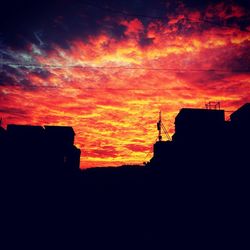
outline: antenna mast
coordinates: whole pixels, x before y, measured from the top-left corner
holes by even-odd
[[[162,128],[163,130],[163,131],[166,136],[169,142],[170,140],[171,142],[171,138],[168,133],[166,128],[162,122],[161,114],[161,110],[159,113],[159,121],[157,123],[158,137],[158,141],[162,141]]]
[[[210,101],[209,102],[205,104],[206,109],[220,110],[220,102]]]
[[[161,110],[159,113],[159,121],[157,122],[158,136],[158,141],[162,141],[161,128]]]

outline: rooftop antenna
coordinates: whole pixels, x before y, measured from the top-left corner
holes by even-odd
[[[162,141],[161,129],[162,125],[161,116],[161,110],[159,113],[159,121],[157,123],[158,137],[158,141]]]
[[[169,141],[171,141],[171,138],[168,133],[167,130],[162,121],[161,112],[160,110],[159,115],[159,119],[157,123],[158,137],[158,141],[162,141],[162,129],[164,133]]]
[[[220,102],[215,102],[209,101],[209,102],[205,104],[206,109],[209,109],[212,110],[210,109],[215,110],[220,110]]]

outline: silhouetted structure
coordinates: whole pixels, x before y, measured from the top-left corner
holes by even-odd
[[[173,136],[173,142],[180,144],[189,144],[200,143],[205,144],[210,142],[214,142],[216,140],[220,140],[221,135],[224,129],[224,110],[198,109],[194,109],[182,108],[175,119],[175,133]]]
[[[249,144],[249,138],[250,134],[249,129],[250,131],[250,103],[247,103],[241,107],[230,115],[231,123],[232,129],[233,127],[234,132],[233,134],[235,139],[239,141],[237,142],[244,142],[244,144],[248,142]]]
[[[249,243],[246,218],[249,214],[248,198],[249,192],[249,131],[250,117],[249,104],[245,104],[231,115],[231,121],[225,121],[223,110],[203,109],[182,109],[175,119],[176,130],[172,141],[161,141],[161,130],[158,137],[159,141],[154,144],[154,156],[146,167],[130,167],[90,169],[86,171],[71,171],[79,168],[80,150],[74,146],[74,132],[71,127],[51,126],[31,126],[9,125],[6,130],[0,127],[0,150],[1,168],[0,183],[3,194],[1,198],[1,216],[2,235],[10,249],[22,248],[27,249],[27,245],[33,250],[35,245],[43,248],[94,249],[197,249],[229,248],[242,249]],[[17,243],[18,247],[11,245]]]
[[[74,146],[74,138],[75,134],[73,129],[72,127],[60,126],[45,126],[45,136],[47,145],[48,153],[48,158],[53,165],[65,166],[69,169],[75,170],[79,169],[80,163],[80,150],[75,147],[77,146]]]
[[[225,114],[224,110],[214,109],[201,109],[185,108],[181,109],[175,119],[175,133],[172,137],[172,141],[157,141],[154,146],[154,155],[149,165],[163,166],[168,165],[173,165],[173,163],[182,164],[189,166],[206,165],[210,164],[223,166],[222,162],[226,163],[233,162],[237,159],[244,162],[247,155],[246,149],[249,149],[250,143],[249,137],[250,135],[250,104],[247,103],[230,115],[231,121],[225,121]]]
[[[17,171],[30,174],[33,173],[39,173],[41,174],[46,172],[50,174],[66,170],[69,171],[78,170],[80,163],[80,150],[74,146],[74,138],[75,134],[72,127],[60,126],[46,126],[16,125],[7,125],[7,130],[5,131],[2,127],[0,133],[1,141],[1,145],[4,145],[4,152],[2,162],[5,162],[8,168]]]

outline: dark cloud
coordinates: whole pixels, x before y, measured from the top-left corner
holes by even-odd
[[[250,42],[249,41],[241,44],[241,46],[232,46],[227,49],[222,50],[223,55],[221,57],[225,59],[221,62],[221,65],[217,65],[220,67],[221,66],[230,70],[238,71],[241,72],[241,71],[250,72],[250,55],[249,50],[250,46]]]
[[[32,84],[29,80],[25,79],[24,79],[20,81],[20,84],[24,86],[32,86]]]
[[[0,108],[0,113],[4,113],[14,115],[20,116],[24,116],[28,114],[25,110],[18,108],[4,107],[6,108]]]
[[[191,84],[198,87],[210,88],[211,87],[216,87],[218,82],[222,83],[224,80],[224,79],[233,74],[226,72],[211,71],[203,72],[197,72],[188,71],[184,72],[180,72],[176,73],[176,76],[181,79],[186,80]]]
[[[18,85],[24,89],[24,90],[29,91],[34,91],[39,89],[39,87],[33,84],[30,80],[26,79],[23,79],[19,81]]]
[[[21,79],[22,80],[17,80],[15,77],[10,75],[5,72],[0,72],[0,86],[17,86],[22,88],[26,90],[36,90],[38,87],[34,85],[33,85],[31,81],[25,78]]]
[[[87,39],[89,35],[95,35],[101,32],[107,32],[118,39],[123,38],[125,29],[115,20],[121,18],[132,19],[137,17],[146,25],[153,20],[147,17],[163,17],[172,16],[185,9],[205,11],[208,5],[219,3],[221,1],[197,1],[193,0],[185,1],[143,0],[121,0],[117,1],[111,0],[97,0],[93,1],[69,0],[49,0],[40,1],[24,0],[22,1],[10,0],[1,3],[0,28],[0,32],[4,44],[19,49],[26,49],[30,43],[36,44],[48,50],[52,48],[52,44],[56,44],[65,49],[69,48],[70,42],[74,38],[83,39]],[[249,1],[230,1],[230,3],[239,5],[245,8],[249,7]],[[242,19],[240,24],[243,29],[249,23]],[[150,40],[142,39],[140,44],[145,45],[151,42]],[[232,18],[228,21],[232,24],[237,21]],[[225,12],[230,14],[230,5]]]
[[[152,44],[154,40],[154,38],[141,37],[139,41],[139,43],[142,47],[147,46]]]
[[[5,72],[0,72],[0,86],[12,86],[16,85],[16,79],[10,75]]]
[[[30,71],[30,70],[25,67],[14,68],[6,65],[2,65],[2,71],[0,71],[0,86],[18,86],[23,88],[27,90],[35,90],[38,88],[28,79],[27,79],[29,74],[32,73],[32,74],[37,76],[42,79],[46,80],[49,76],[53,75],[49,71],[41,69],[35,69]]]
[[[35,1],[29,1],[25,0],[23,1],[5,1],[4,6],[5,12],[1,17],[1,21],[2,25],[1,30],[4,36],[4,42],[8,44],[17,48],[25,48],[28,42],[36,43],[40,43],[36,37],[34,32],[42,30],[44,34],[44,38],[48,39],[48,43],[53,42],[59,43],[60,45],[64,45],[67,38],[67,28],[70,24],[66,22],[68,17],[72,11],[68,1],[41,1],[38,3]],[[58,16],[65,16],[64,21],[60,24],[56,24],[55,21]]]
[[[39,77],[40,78],[44,79],[48,79],[52,74],[50,71],[42,69],[36,69],[32,71],[32,75],[33,74]]]
[[[109,19],[105,21],[105,17],[110,15],[110,13],[98,7],[103,5],[103,2],[96,7],[84,1],[79,1],[75,0],[69,1],[65,0],[47,1],[42,1],[40,2],[24,0],[25,1],[5,1],[4,5],[2,6],[5,11],[0,16],[0,21],[1,25],[0,32],[3,38],[2,39],[5,44],[18,49],[27,49],[28,43],[33,43],[42,46],[46,49],[51,49],[51,44],[56,44],[65,49],[69,48],[69,41],[75,38],[85,39],[90,35],[94,35],[103,32],[103,27],[105,30],[105,24],[111,23]],[[121,27],[113,23],[114,28],[112,30],[113,35],[119,37],[123,31]]]
[[[111,35],[111,37],[115,37],[116,39],[120,40],[124,38],[125,38],[124,32],[126,31],[126,27],[123,25],[115,24],[114,26],[114,22],[111,20],[109,21],[112,23],[108,24],[108,22],[105,26],[105,29],[107,33]]]
[[[17,70],[19,69],[6,65],[2,65],[2,68],[3,72],[4,72],[9,75],[12,76],[10,75],[14,76],[13,75],[17,77],[22,77],[24,76],[24,72],[21,70]]]
[[[215,5],[224,2],[221,0],[205,0],[201,1],[193,0],[186,0],[182,1],[176,1],[176,3],[181,2],[185,4],[185,6],[189,8],[190,9],[198,9],[202,11],[206,9],[208,5]],[[231,0],[227,1],[224,1],[225,3],[230,5],[233,4],[239,5],[243,7],[244,8],[248,8],[250,7],[250,3],[249,0]]]

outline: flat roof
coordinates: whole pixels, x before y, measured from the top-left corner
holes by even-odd
[[[75,133],[72,127],[70,126],[58,126],[46,125],[44,126],[45,130],[46,131],[56,133],[69,133],[75,135]]]
[[[182,108],[175,118],[175,121],[182,120],[195,120],[199,119],[210,120],[219,120],[224,121],[224,114],[225,114],[224,110],[205,109],[184,108]]]

